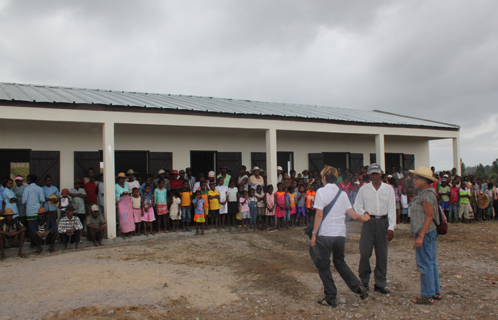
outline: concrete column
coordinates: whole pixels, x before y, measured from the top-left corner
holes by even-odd
[[[116,237],[116,216],[115,193],[115,168],[114,123],[110,122],[103,123],[103,155],[104,167],[103,171],[104,175],[104,211],[107,224],[107,235],[108,239],[112,239]]]
[[[276,184],[278,183],[277,170],[276,172],[277,164],[277,138],[276,129],[267,129],[265,134],[266,136],[266,154],[267,166],[266,170],[267,176],[267,183],[268,185],[272,184],[274,186],[274,190],[276,190]]]
[[[68,148],[65,146],[61,148],[60,155],[60,163],[65,165],[60,165],[60,189],[62,190],[66,185],[70,190],[74,184],[74,151],[72,147]]]
[[[385,167],[385,143],[384,134],[380,133],[382,134],[377,134],[375,137],[375,146],[376,158],[377,164],[379,164],[385,173],[387,169]]]
[[[457,137],[452,139],[453,141],[453,165],[457,170],[457,174],[460,175],[461,175],[461,161],[460,150],[459,137]]]

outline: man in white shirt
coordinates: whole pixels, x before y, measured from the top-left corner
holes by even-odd
[[[374,273],[375,281],[374,291],[378,291],[384,294],[390,294],[386,278],[387,272],[388,242],[392,240],[396,223],[396,207],[394,191],[391,186],[381,182],[382,168],[376,163],[370,165],[368,173],[372,182],[360,188],[354,205],[354,209],[357,214],[361,216],[368,213],[372,219],[363,224],[360,240],[360,251],[359,276],[365,288],[369,289],[369,284],[370,276],[372,272],[369,260],[375,247],[376,265]]]
[[[277,166],[277,171],[278,183],[282,182],[283,177],[282,173],[283,169],[281,166]]]

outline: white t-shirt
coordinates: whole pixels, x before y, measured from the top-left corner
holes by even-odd
[[[237,197],[238,189],[236,187],[232,188],[229,187],[228,190],[227,195],[228,193],[228,201],[231,202],[237,202]]]
[[[401,198],[400,199],[402,207],[403,208],[407,208],[409,207],[408,203],[408,199],[407,195],[401,194]]]
[[[323,220],[318,233],[319,236],[340,237],[346,237],[346,230],[345,219],[346,211],[352,207],[346,192],[342,192],[332,209],[324,220]],[[337,185],[329,183],[327,185],[317,190],[314,204],[314,208],[322,210],[334,199],[339,189]]]
[[[238,180],[238,184],[240,185],[244,178],[248,178],[248,176],[246,175],[242,175],[244,176],[239,176]],[[245,191],[249,191],[248,186],[249,182],[248,179],[245,185],[244,184],[244,189]]]
[[[219,192],[220,196],[220,202],[225,202],[226,200],[226,196],[228,191],[228,187],[224,185],[219,185],[214,188]],[[223,204],[225,205],[220,204],[221,208],[220,209],[220,214],[224,214],[228,212],[227,209],[227,203]]]

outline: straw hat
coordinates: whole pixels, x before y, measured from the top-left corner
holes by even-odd
[[[125,173],[121,172],[115,177],[118,178],[126,178],[126,177]]]
[[[11,210],[13,209],[8,208],[3,212],[4,213],[0,215],[3,216],[12,216],[16,214]]]
[[[161,169],[158,171],[158,175],[163,174],[165,174],[165,170]]]
[[[252,172],[257,171],[255,170],[259,171],[262,170],[257,166],[255,166],[254,168],[253,166]]]
[[[132,169],[128,169],[126,172],[126,175],[134,174],[132,175],[138,174],[138,172],[136,172]]]
[[[430,180],[434,182],[437,182],[437,179],[433,177],[433,173],[432,170],[426,167],[422,166],[421,166],[416,170],[409,170],[409,172],[416,175]]]
[[[283,171],[283,168],[281,166],[277,166],[277,171]]]
[[[53,199],[48,201],[48,202],[50,206],[54,206],[59,202],[57,201],[58,199],[56,194],[53,194],[49,196],[48,199]]]

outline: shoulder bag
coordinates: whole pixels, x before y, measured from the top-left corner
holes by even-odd
[[[331,211],[337,200],[342,192],[342,190],[339,190],[333,200],[324,208],[323,212],[323,216],[322,221],[320,224],[324,221],[329,212]],[[312,237],[312,235],[314,228],[314,221],[313,221],[309,223],[309,224],[304,230],[305,234],[307,234],[311,240]],[[319,226],[318,231],[320,227],[321,226]]]

